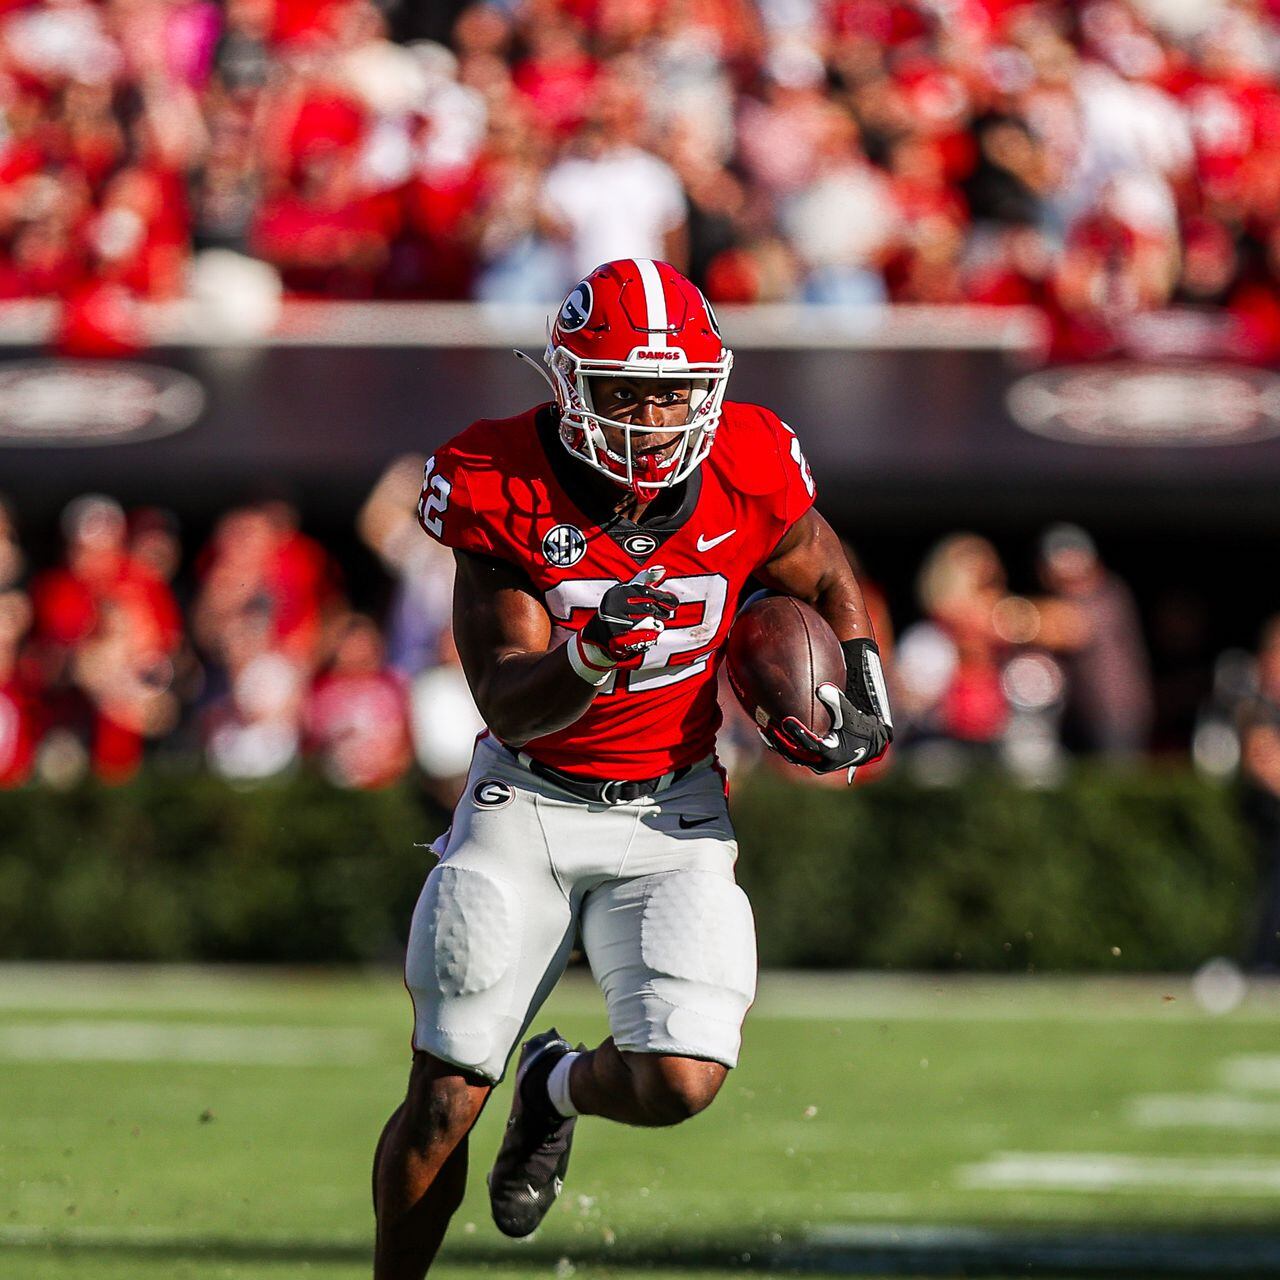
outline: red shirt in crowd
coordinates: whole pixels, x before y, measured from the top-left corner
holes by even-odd
[[[41,732],[40,702],[35,689],[16,671],[0,679],[0,788],[19,786],[30,777]]]
[[[121,554],[113,554],[94,566],[92,574],[79,574],[70,567],[60,567],[38,575],[32,586],[36,638],[67,648],[89,637],[98,623],[101,608],[108,603],[116,604],[144,620],[149,646],[167,652],[175,650],[181,639],[183,627],[180,610],[167,584],[144,566]]]
[[[385,669],[377,671],[335,671],[321,677],[313,687],[307,709],[307,732],[309,747],[323,756],[330,776],[344,785],[368,789],[386,785],[401,777],[411,762],[411,744],[406,690],[399,676]]]

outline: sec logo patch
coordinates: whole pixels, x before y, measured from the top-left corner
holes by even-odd
[[[512,802],[514,798],[514,791],[510,785],[500,780],[490,778],[483,779],[473,788],[472,797],[476,807],[486,809],[494,809],[502,807]]]
[[[586,552],[586,539],[582,532],[575,526],[568,524],[558,524],[548,531],[542,542],[543,555],[548,563],[559,568],[569,567],[577,563]]]

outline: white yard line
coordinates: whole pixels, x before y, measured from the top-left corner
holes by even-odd
[[[1230,1089],[1245,1091],[1280,1091],[1280,1055],[1270,1054],[1245,1054],[1232,1056],[1223,1060],[1219,1068],[1219,1078],[1223,1085]]]
[[[1210,1020],[1193,999],[1186,978],[1100,975],[1078,978],[830,972],[765,971],[751,1017],[783,1020],[914,1021],[981,1023],[1205,1022]],[[244,966],[20,964],[0,964],[0,1011],[155,1013],[170,1012],[217,1013],[277,1008],[282,990],[321,997],[331,983],[342,993],[405,999],[399,971],[326,971]],[[1225,1018],[1232,1023],[1280,1023],[1280,980],[1252,982],[1243,1004]],[[603,999],[587,972],[574,969],[552,996],[557,1006],[575,1012],[603,1012]],[[1275,1058],[1274,1083],[1264,1087],[1280,1088],[1280,1058]]]
[[[995,1022],[1004,1023],[1053,1022],[1060,1023],[1210,1021],[1192,997],[1189,980],[1179,977],[1098,975],[1075,978],[920,974],[764,972],[753,1015],[779,1019],[835,1019],[877,1021]],[[1252,985],[1244,1002],[1229,1017],[1236,1022],[1274,1022],[1280,1019],[1280,982],[1263,982]]]
[[[177,1062],[225,1065],[325,1065],[366,1063],[378,1056],[378,1047],[370,1033],[359,1029],[270,1025],[204,1024],[170,1022],[70,1020],[33,1023],[0,1023],[0,1061],[53,1062]]]
[[[276,1006],[281,985],[296,979],[301,985],[313,980],[313,975],[297,971],[253,967],[122,964],[9,963],[0,965],[0,1010],[47,1010],[140,1011],[245,1010],[266,1002]]]
[[[1159,1190],[1171,1193],[1270,1196],[1280,1192],[1280,1161],[1249,1157],[1176,1157],[1081,1153],[1043,1153],[1003,1152],[979,1162],[963,1166],[957,1172],[957,1182],[966,1189],[1003,1191],[1026,1190],[1081,1192],[1138,1192]]]
[[[1224,1093],[1187,1093],[1183,1094],[1143,1094],[1129,1099],[1126,1105],[1126,1120],[1133,1126],[1146,1129],[1196,1128],[1264,1132],[1280,1132],[1280,1102],[1261,1100]]]

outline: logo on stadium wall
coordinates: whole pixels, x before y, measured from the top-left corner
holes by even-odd
[[[633,534],[624,539],[623,544],[626,551],[635,558],[641,560],[647,558],[657,547],[657,539],[647,534]]]
[[[486,809],[496,809],[511,803],[514,798],[513,788],[505,782],[492,778],[480,780],[473,789],[472,798],[476,807]]]
[[[562,333],[571,333],[580,330],[588,323],[593,305],[593,297],[590,284],[584,280],[577,285],[565,299],[559,313],[558,324]]]
[[[586,539],[578,527],[568,524],[558,524],[548,531],[542,542],[543,555],[548,563],[559,568],[569,567],[577,563],[586,552]]]
[[[1213,364],[1173,365],[1119,361],[1113,364],[1046,370],[1020,378],[1007,391],[1007,406],[1016,423],[1031,432],[1058,441],[1107,446],[1151,446],[1180,447],[1238,444],[1268,439],[1280,433],[1280,377],[1268,371]]]
[[[198,381],[183,373],[162,367],[132,362],[104,360],[39,359],[0,364],[0,446],[19,447],[95,446],[148,440],[183,431],[197,420],[205,406],[205,394]]]

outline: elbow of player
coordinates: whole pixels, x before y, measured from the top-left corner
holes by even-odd
[[[504,711],[494,708],[487,715],[481,707],[486,723],[492,733],[508,746],[519,747],[534,739],[556,732],[572,722],[572,717],[547,716],[544,711],[539,714]]]
[[[515,726],[510,727],[499,722],[495,724],[489,721],[489,726],[494,735],[508,746],[515,748],[521,747],[538,734]]]
[[[528,723],[528,717],[520,714],[514,709],[503,707],[498,700],[481,700],[479,708],[486,724],[492,733],[509,746],[521,746],[537,734],[536,728]]]

